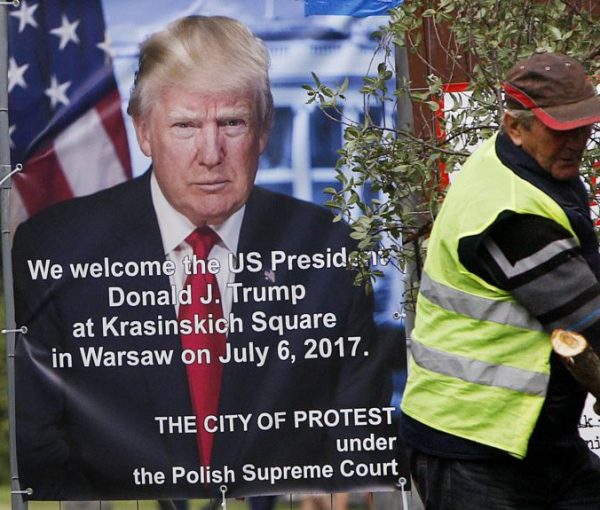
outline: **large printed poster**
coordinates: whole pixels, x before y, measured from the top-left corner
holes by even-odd
[[[47,2],[25,2],[10,16],[12,48],[45,36],[44,57],[35,62],[13,52],[12,122],[15,145],[13,157],[25,162],[24,172],[15,183],[13,260],[17,325],[22,328],[16,343],[17,457],[22,490],[31,489],[30,499],[72,500],[223,497],[294,492],[392,489],[406,472],[397,440],[396,420],[403,373],[401,330],[392,318],[402,289],[394,278],[379,283],[375,296],[354,283],[356,263],[348,227],[323,206],[323,187],[335,185],[335,151],[341,142],[341,126],[307,103],[301,85],[311,81],[311,71],[333,81],[348,76],[355,89],[345,113],[360,118],[358,85],[374,54],[373,21],[303,16],[301,2],[226,2],[169,2],[169,9],[150,2],[104,2],[107,31],[97,22],[103,6],[94,2]],[[129,92],[145,75],[138,68],[138,44],[174,20],[191,15],[223,15],[240,21],[189,18],[183,29],[168,33],[167,41],[196,30],[200,41],[211,42],[212,59],[199,52],[201,73],[174,68],[139,114],[129,101]],[[259,67],[261,47],[270,55],[270,87],[274,100],[272,128],[265,120],[266,90],[257,91],[244,80]],[[19,113],[38,114],[39,131],[24,130]],[[107,168],[118,175],[91,187],[87,179]],[[86,43],[92,51],[97,66],[77,64]],[[373,251],[370,261],[387,272],[387,262]],[[119,116],[129,103],[133,118]],[[34,78],[41,93],[32,94]],[[130,150],[123,152],[126,131]],[[112,20],[113,47],[108,47]]]

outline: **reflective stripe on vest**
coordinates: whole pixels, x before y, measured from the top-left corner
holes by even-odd
[[[562,239],[551,243],[547,245],[542,249],[528,257],[519,261],[514,265],[509,262],[496,244],[489,238],[485,238],[484,244],[508,278],[512,278],[528,271],[533,268],[541,265],[555,256],[567,250],[576,248],[579,244],[574,238]]]
[[[479,320],[498,323],[530,330],[543,331],[542,325],[536,319],[531,316],[523,306],[514,301],[501,301],[489,299],[464,292],[447,286],[433,280],[423,271],[420,293],[431,302],[442,308]]]
[[[452,354],[432,348],[412,339],[411,344],[411,352],[415,363],[427,370],[478,384],[505,388],[527,394],[545,397],[549,379],[549,375],[537,372],[501,365],[497,365]]]

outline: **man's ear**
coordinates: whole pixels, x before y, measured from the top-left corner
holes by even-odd
[[[268,143],[270,132],[270,128],[263,128],[259,138],[259,154],[262,154],[266,148]]]
[[[513,143],[517,146],[522,146],[522,134],[521,134],[523,127],[522,125],[512,113],[508,111],[504,112],[503,122],[504,130],[511,139]]]
[[[138,143],[139,146],[145,156],[150,157],[152,156],[151,147],[151,143],[149,138],[148,121],[141,117],[133,118],[133,122]]]

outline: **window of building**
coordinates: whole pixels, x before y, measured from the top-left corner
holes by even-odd
[[[290,168],[292,165],[291,157],[292,137],[293,115],[292,108],[288,107],[277,107],[274,111],[273,123],[267,147],[261,156],[260,163],[260,168],[262,169],[283,168],[281,167]]]
[[[342,127],[340,123],[330,119],[320,108],[315,108],[310,115],[310,137],[311,159],[311,166],[319,168],[326,167],[334,167],[338,159],[337,150],[342,146]],[[329,109],[330,114],[337,118],[339,114]]]

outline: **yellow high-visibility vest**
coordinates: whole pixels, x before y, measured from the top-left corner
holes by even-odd
[[[572,233],[574,238],[551,244],[548,249],[559,251],[570,245],[577,246],[576,237],[564,211],[552,198],[530,183],[519,177],[499,160],[495,152],[496,135],[483,144],[466,162],[449,191],[432,230],[417,303],[415,328],[412,334],[408,380],[401,407],[405,414],[437,430],[500,449],[520,458],[526,455],[528,442],[537,420],[546,394],[549,380],[551,344],[540,323],[506,291],[492,285],[467,270],[459,261],[458,250],[460,239],[481,234],[505,211],[538,215],[555,221]]]

